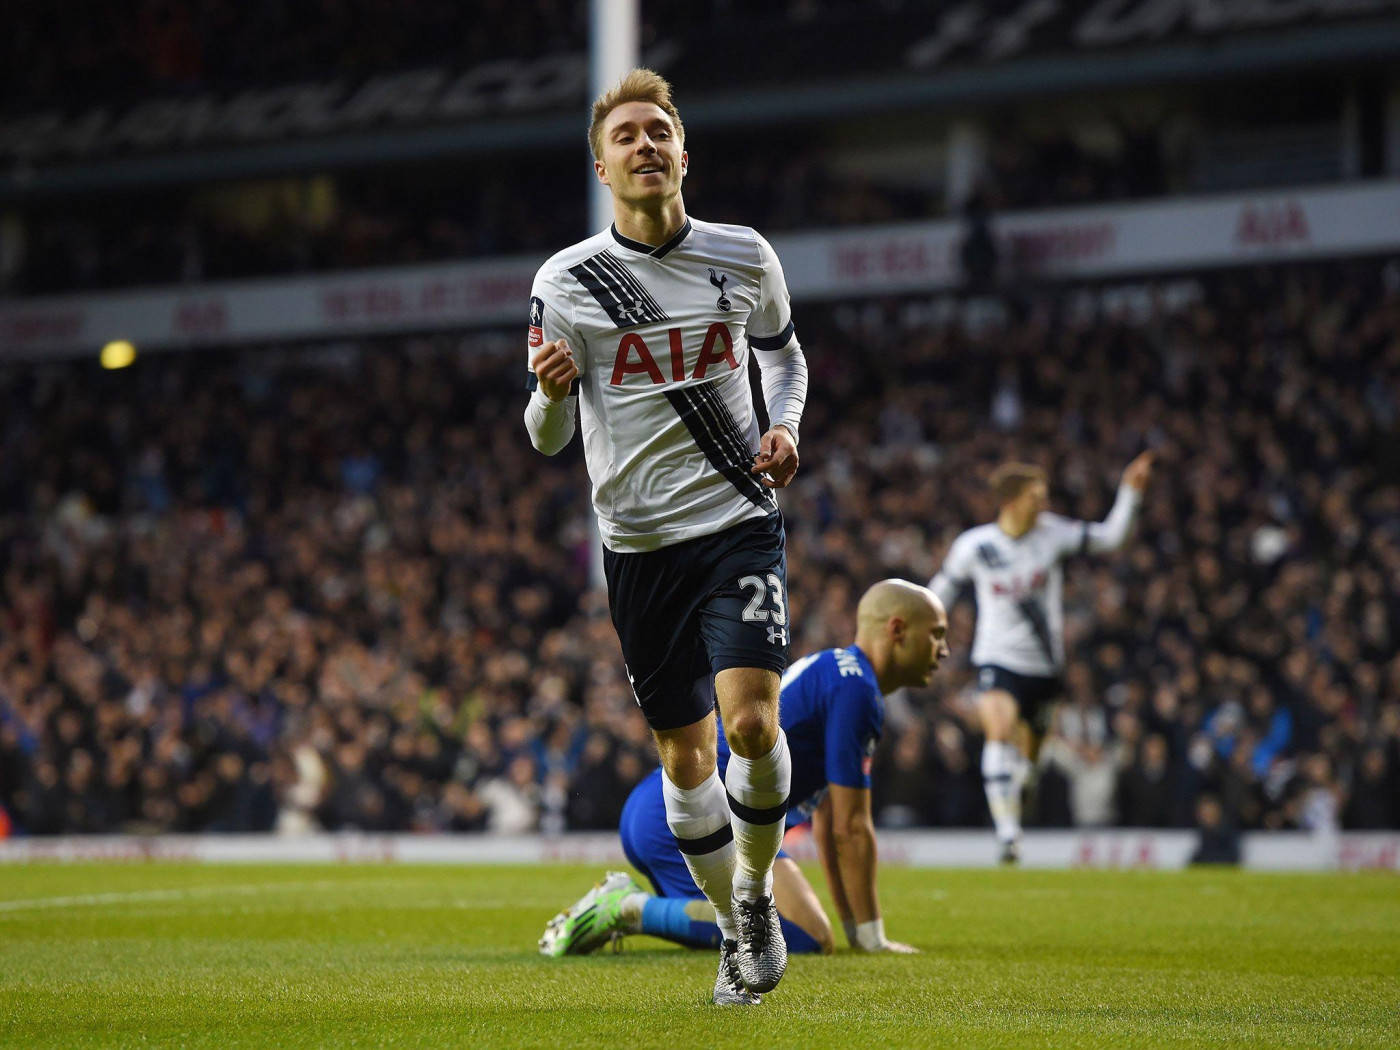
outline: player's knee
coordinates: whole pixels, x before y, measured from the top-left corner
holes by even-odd
[[[1017,718],[1016,700],[1008,693],[1001,690],[991,690],[982,695],[979,705],[984,733],[988,739],[1003,742],[1009,742],[1015,729]]]
[[[736,713],[725,725],[725,734],[732,751],[746,758],[758,758],[772,751],[777,742],[777,722],[761,707],[754,705]]]

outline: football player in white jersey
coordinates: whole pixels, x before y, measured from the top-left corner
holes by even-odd
[[[970,529],[957,537],[929,586],[949,608],[963,588],[973,587],[977,605],[977,620],[971,658],[978,675],[978,711],[985,737],[981,764],[986,794],[1005,864],[1019,860],[1021,794],[1029,764],[1015,737],[1021,720],[1034,726],[1042,706],[1058,696],[1064,660],[1062,589],[1062,560],[1070,555],[1113,551],[1126,543],[1152,470],[1153,452],[1143,452],[1125,469],[1113,508],[1102,523],[1073,520],[1046,511],[1048,488],[1044,472],[1036,465],[1005,463],[989,479],[999,510],[996,521]]]
[[[594,103],[589,134],[596,176],[611,192],[615,218],[611,228],[555,254],[538,271],[530,300],[527,429],[536,448],[552,456],[569,441],[579,416],[602,540],[611,611],[634,692],[658,742],[667,823],[699,889],[714,906],[722,938],[715,1002],[752,1004],[781,979],[787,955],[772,892],[772,867],[782,839],[791,778],[790,754],[778,717],[779,687],[789,641],[784,530],[773,490],[788,485],[798,466],[798,428],[806,394],[807,370],[794,330],[782,268],[770,245],[752,229],[701,222],[687,217],[681,191],[688,164],[682,124],[665,79],[639,68]],[[757,356],[770,426],[761,435],[747,376],[750,349]],[[723,717],[732,756],[722,781],[716,769],[716,701]]]

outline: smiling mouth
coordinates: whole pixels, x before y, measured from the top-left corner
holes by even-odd
[[[634,174],[641,175],[662,173],[663,169],[658,166],[648,166],[633,170]]]

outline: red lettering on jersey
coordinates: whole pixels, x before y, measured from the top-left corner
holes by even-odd
[[[684,352],[682,344],[680,328],[672,328],[668,330],[672,380],[679,382],[685,380],[684,363]]]
[[[660,385],[666,382],[651,352],[641,336],[636,333],[629,333],[622,337],[617,350],[611,384],[620,385],[626,375],[643,374],[648,376],[653,384]],[[726,325],[718,322],[710,324],[691,379],[704,379],[710,365],[726,361],[732,370],[739,366],[733,351],[733,339]],[[685,380],[685,355],[681,328],[672,328],[667,331],[672,380],[678,382]]]
[[[530,326],[528,330],[529,336],[528,342],[530,347],[538,347],[542,345],[543,341],[543,334],[541,328],[534,326]]]
[[[999,596],[1008,595],[1019,598],[1029,593],[1041,591],[1047,586],[1048,576],[1045,571],[1037,571],[1031,578],[1028,585],[1022,578],[1015,576],[1008,576],[1003,579],[993,580],[991,585],[992,593]]]
[[[647,374],[653,384],[661,384],[665,381],[654,359],[642,338],[635,333],[629,333],[620,340],[611,381],[611,385],[620,385],[624,376],[631,374]],[[639,363],[631,363],[630,358],[635,350]]]
[[[707,331],[704,344],[692,378],[703,379],[710,364],[726,361],[732,370],[739,367],[733,353],[733,340],[726,325],[719,322],[713,322]],[[714,349],[718,343],[723,343],[723,352],[716,354]]]

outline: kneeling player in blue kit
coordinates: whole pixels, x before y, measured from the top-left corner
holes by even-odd
[[[876,888],[876,843],[870,804],[870,760],[884,723],[883,695],[905,686],[925,686],[947,653],[947,614],[938,598],[925,588],[895,579],[873,585],[859,601],[855,644],[810,655],[794,663],[782,678],[780,718],[792,755],[790,826],[810,820],[819,858],[850,946],[865,951],[915,951],[885,937]],[[625,855],[655,891],[650,894],[626,872],[612,872],[571,908],[551,920],[539,945],[546,955],[586,954],[625,935],[645,933],[694,947],[714,947],[721,939],[712,908],[695,885],[676,839],[667,826],[659,770],[640,782],[625,804],[620,828]],[[774,867],[774,897],[790,952],[828,953],[834,949],[833,929],[810,884],[792,859],[781,853]],[[721,731],[718,761],[722,771],[730,755]]]

